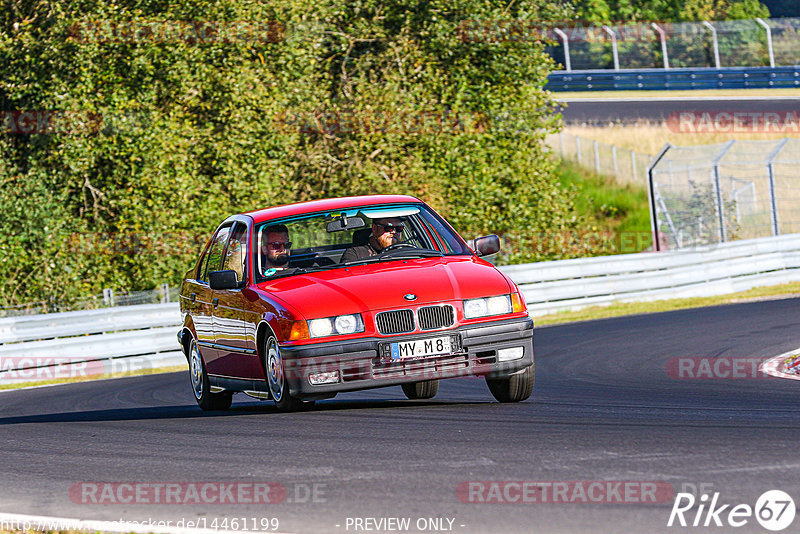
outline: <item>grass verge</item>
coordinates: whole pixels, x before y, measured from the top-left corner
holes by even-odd
[[[793,138],[798,138],[797,133],[777,132],[731,132],[719,131],[714,133],[702,132],[681,132],[673,129],[665,123],[651,122],[641,122],[633,125],[611,124],[607,126],[569,126],[564,128],[565,132],[587,139],[596,140],[609,145],[614,145],[645,154],[658,154],[662,147],[668,142],[676,146],[688,146],[724,143],[732,139],[743,140],[773,141],[788,137]]]
[[[746,291],[710,297],[703,297],[613,304],[608,306],[597,306],[575,311],[568,311],[551,314],[534,318],[534,322],[538,326],[623,316],[628,315],[652,313],[744,302],[749,302],[763,300],[773,300],[800,296],[800,282],[755,288]]]
[[[632,184],[620,185],[611,178],[599,175],[587,170],[568,160],[563,160],[557,172],[562,187],[569,191],[574,192],[573,199],[578,212],[586,221],[584,230],[585,236],[601,236],[602,246],[596,251],[586,249],[590,254],[599,255],[640,252],[650,247],[652,243],[649,208],[647,193],[644,187]]]
[[[94,375],[46,380],[42,381],[21,382],[17,383],[0,385],[0,391],[5,390],[18,389],[26,387],[49,385],[53,385],[82,382],[102,379],[119,378],[131,376],[139,376],[173,372],[186,370],[188,366],[182,365],[136,370],[117,373],[107,373],[100,375]]]

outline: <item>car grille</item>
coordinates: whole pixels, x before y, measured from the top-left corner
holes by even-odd
[[[445,305],[439,306],[430,306],[420,308],[417,313],[419,325],[421,330],[430,330],[447,327],[453,325],[454,321],[454,311],[453,306]]]
[[[412,332],[415,328],[413,311],[407,310],[398,310],[378,313],[376,316],[376,322],[379,333],[384,334],[392,334]]]

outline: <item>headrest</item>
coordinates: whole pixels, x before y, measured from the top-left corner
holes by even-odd
[[[353,232],[352,239],[353,244],[357,246],[363,246],[368,244],[369,238],[372,232],[371,227],[370,227],[357,230]]]

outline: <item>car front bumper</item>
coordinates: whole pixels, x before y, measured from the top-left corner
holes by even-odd
[[[291,395],[302,398],[322,398],[336,392],[366,389],[426,380],[473,376],[501,377],[523,370],[533,363],[533,321],[529,317],[462,326],[455,329],[384,338],[371,338],[280,348],[284,362],[285,376]],[[391,360],[381,348],[385,343],[422,340],[449,335],[455,336],[458,345],[456,353],[413,359]],[[312,385],[308,375],[338,372],[338,382]],[[498,350],[522,347],[522,357],[508,361],[499,361]]]

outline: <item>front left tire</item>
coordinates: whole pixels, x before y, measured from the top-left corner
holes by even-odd
[[[275,337],[271,336],[266,339],[264,347],[265,371],[270,395],[279,411],[288,412],[298,411],[302,409],[313,407],[314,401],[305,402],[291,395],[286,378],[285,367],[285,363],[281,356],[280,348]]]
[[[411,400],[426,399],[432,398],[437,394],[439,385],[439,380],[435,379],[433,380],[421,381],[419,382],[402,384],[402,389],[407,398]]]
[[[191,339],[189,349],[190,379],[194,395],[199,407],[204,411],[226,410],[230,408],[232,401],[232,392],[211,393],[209,380],[203,360],[195,339]]]

